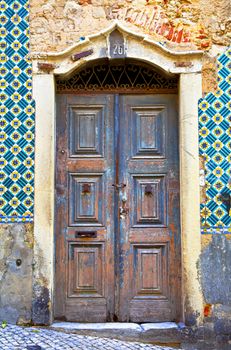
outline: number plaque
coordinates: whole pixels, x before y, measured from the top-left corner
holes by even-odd
[[[109,39],[110,45],[110,57],[113,58],[122,58],[126,57],[126,52],[124,38],[122,34],[117,30],[114,30],[110,35]]]

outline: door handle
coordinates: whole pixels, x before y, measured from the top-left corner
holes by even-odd
[[[129,210],[130,209],[126,206],[127,200],[127,196],[126,192],[123,191],[123,192],[120,197],[121,203],[121,205],[119,209],[120,217],[122,219],[124,219],[127,214],[128,214]]]
[[[130,208],[121,206],[120,209],[120,215],[127,215],[129,211],[129,209]]]
[[[112,184],[113,188],[114,186],[117,191],[120,191],[119,199],[121,204],[119,208],[119,214],[121,219],[124,219],[127,214],[128,214],[129,210],[128,206],[127,208],[126,205],[127,199],[127,195],[124,189],[125,189],[126,185],[125,183],[120,183],[118,184]]]

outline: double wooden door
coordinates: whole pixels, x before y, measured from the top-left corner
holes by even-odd
[[[102,95],[69,95],[57,96],[56,189],[56,253],[55,318],[69,321],[88,322],[122,321],[129,322],[155,322],[179,320],[181,305],[181,274],[180,269],[181,253],[179,211],[179,182],[177,102],[176,95]]]

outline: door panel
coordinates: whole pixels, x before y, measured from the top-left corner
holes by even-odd
[[[68,297],[90,298],[100,297],[104,297],[104,292],[103,255],[103,244],[83,244],[69,243],[69,263],[68,270],[69,274],[68,279],[69,286],[68,293]]]
[[[166,144],[165,134],[166,112],[163,106],[145,106],[139,107],[134,107],[130,110],[131,114],[129,125],[132,131],[131,133],[132,153],[132,158],[136,158],[139,157],[143,158],[160,157],[164,157],[165,149],[165,142]]]
[[[133,266],[133,273],[136,278],[134,279],[135,283],[134,294],[134,299],[141,299],[148,296],[152,299],[166,299],[167,289],[167,275],[166,271],[167,263],[167,248],[165,244],[161,245],[133,245],[133,255],[134,259]]]
[[[132,175],[132,187],[131,189],[134,199],[131,204],[132,210],[132,217],[133,223],[132,227],[141,227],[160,226],[165,226],[166,222],[166,183],[164,175],[148,175],[143,176],[139,175]]]
[[[114,192],[113,187],[108,185],[114,182],[114,144],[113,135],[114,115],[113,96],[81,96],[63,95],[57,97],[57,142],[56,151],[57,155],[56,178],[56,215],[57,219],[56,230],[56,284],[55,317],[72,321],[95,322],[104,322],[108,319],[112,321],[114,313],[114,249]]]
[[[126,95],[121,97],[120,110],[120,123],[122,132],[120,147],[119,181],[127,186],[122,189],[121,198],[127,199],[120,205],[126,209],[120,219],[120,255],[119,274],[120,278],[119,319],[123,321],[142,322],[166,321],[180,318],[179,292],[180,288],[180,242],[179,207],[178,141],[177,124],[176,101],[175,96],[138,96]]]
[[[103,174],[80,174],[70,174],[69,195],[69,226],[104,226],[105,209],[104,202],[104,184],[105,182]]]
[[[104,157],[104,138],[103,136],[105,131],[104,128],[104,120],[105,106],[78,106],[70,106],[69,114],[70,122],[70,156],[88,157],[86,156],[95,157]]]
[[[71,321],[92,322],[118,321],[149,322],[180,320],[180,259],[179,190],[177,113],[176,99],[175,95],[90,95],[86,96],[60,95],[57,100],[57,161],[56,184],[56,282],[55,317]]]

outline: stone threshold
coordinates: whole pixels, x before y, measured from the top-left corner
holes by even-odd
[[[69,333],[74,333],[79,335],[83,335],[100,337],[111,338],[128,341],[135,341],[154,344],[164,344],[174,346],[174,345],[178,346],[181,342],[181,329],[185,326],[182,323],[178,324],[173,322],[153,323],[144,323],[140,324],[134,323],[122,323],[118,322],[98,323],[86,323],[64,322],[60,322],[56,321],[49,327],[57,331],[61,331]]]

